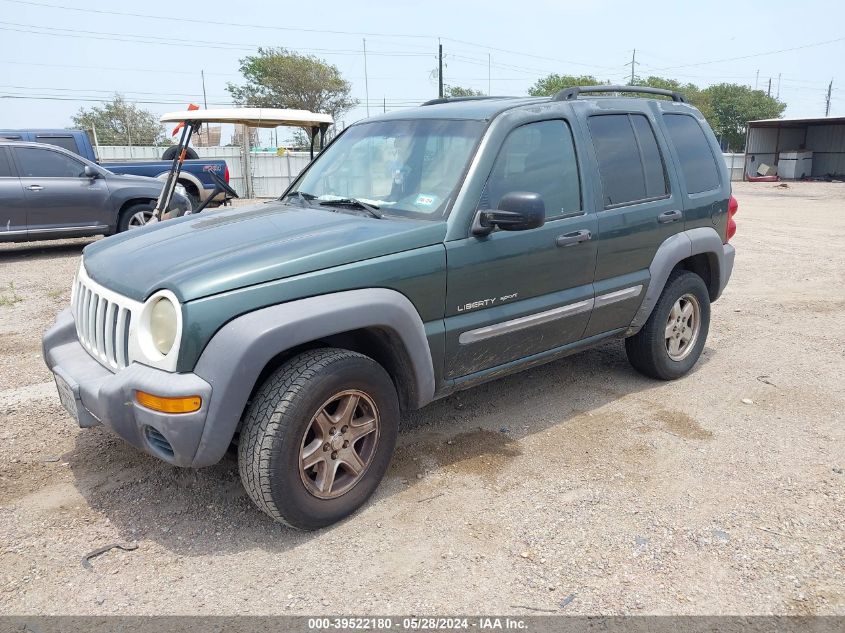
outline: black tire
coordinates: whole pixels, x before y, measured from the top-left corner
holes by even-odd
[[[191,209],[192,213],[197,211],[196,210],[201,203],[199,197],[189,189],[186,189],[186,196],[191,204]]]
[[[144,203],[137,203],[129,206],[122,210],[118,219],[117,232],[123,232],[129,229],[137,226],[134,222],[133,218],[140,213],[151,216],[155,206],[155,202],[146,202]]]
[[[646,376],[662,380],[672,380],[682,377],[693,367],[698,360],[704,347],[709,329],[710,317],[710,303],[708,290],[703,280],[696,274],[682,269],[672,273],[668,279],[662,293],[649,318],[638,333],[626,339],[625,344],[628,360],[635,369]],[[699,325],[696,338],[682,359],[676,360],[670,356],[665,333],[671,312],[677,300],[690,295],[697,300],[699,311]]]
[[[259,388],[246,411],[239,438],[238,457],[240,476],[248,495],[259,508],[274,519],[296,529],[311,530],[328,526],[348,516],[365,503],[378,486],[388,467],[395,447],[399,416],[398,398],[391,378],[381,366],[369,357],[350,351],[332,348],[320,348],[295,356],[269,376]],[[357,390],[367,395],[377,407],[378,431],[369,461],[360,478],[344,493],[334,498],[320,498],[307,489],[304,471],[300,471],[300,452],[312,426],[312,420],[328,400],[345,390]]]
[[[162,160],[173,160],[177,156],[178,146],[171,146],[164,151],[162,155]],[[197,159],[198,155],[196,151],[191,147],[187,147],[185,154],[186,159]]]

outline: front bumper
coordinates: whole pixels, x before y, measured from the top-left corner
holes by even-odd
[[[211,405],[212,389],[208,382],[192,373],[181,374],[166,372],[136,362],[114,374],[91,357],[78,341],[75,325],[70,310],[65,310],[58,316],[55,324],[43,335],[43,353],[46,364],[57,377],[62,402],[75,416],[82,427],[104,425],[134,446],[163,460],[179,466],[192,466],[195,462]],[[202,398],[201,408],[194,413],[166,414],[143,407],[135,401],[135,390],[140,390],[166,397],[198,395]]]

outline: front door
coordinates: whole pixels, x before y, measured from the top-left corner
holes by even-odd
[[[544,200],[547,220],[543,227],[522,231],[495,231],[487,237],[472,236],[447,243],[446,378],[457,378],[559,347],[581,339],[589,317],[593,300],[592,283],[596,257],[595,237],[597,229],[595,216],[584,204],[573,135],[568,120],[556,119],[529,123],[515,128],[504,141],[479,202],[479,208],[495,208],[504,194],[517,191],[539,193]]]
[[[26,225],[26,215],[23,192],[19,179],[11,163],[7,148],[0,146],[0,241],[12,241],[25,239],[27,230]]]
[[[89,178],[84,174],[85,164],[77,159],[62,152],[46,147],[16,147],[12,150],[16,161],[26,201],[28,230],[30,239],[35,239],[40,234],[92,232],[108,228],[111,214],[108,209],[109,191],[104,178]]]

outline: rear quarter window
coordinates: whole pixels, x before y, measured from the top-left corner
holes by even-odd
[[[72,136],[50,136],[36,135],[36,141],[42,143],[58,146],[68,150],[79,155],[79,148],[75,138]]]
[[[717,164],[709,143],[698,121],[692,116],[680,114],[663,114],[664,121],[668,130],[670,139],[675,148],[687,188],[687,193],[692,194],[713,190],[719,188],[720,184]]]

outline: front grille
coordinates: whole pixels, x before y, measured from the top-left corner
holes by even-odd
[[[134,302],[106,289],[89,278],[81,267],[73,289],[71,307],[79,340],[89,353],[102,364],[113,369],[121,369],[129,365],[129,339],[133,316]]]

